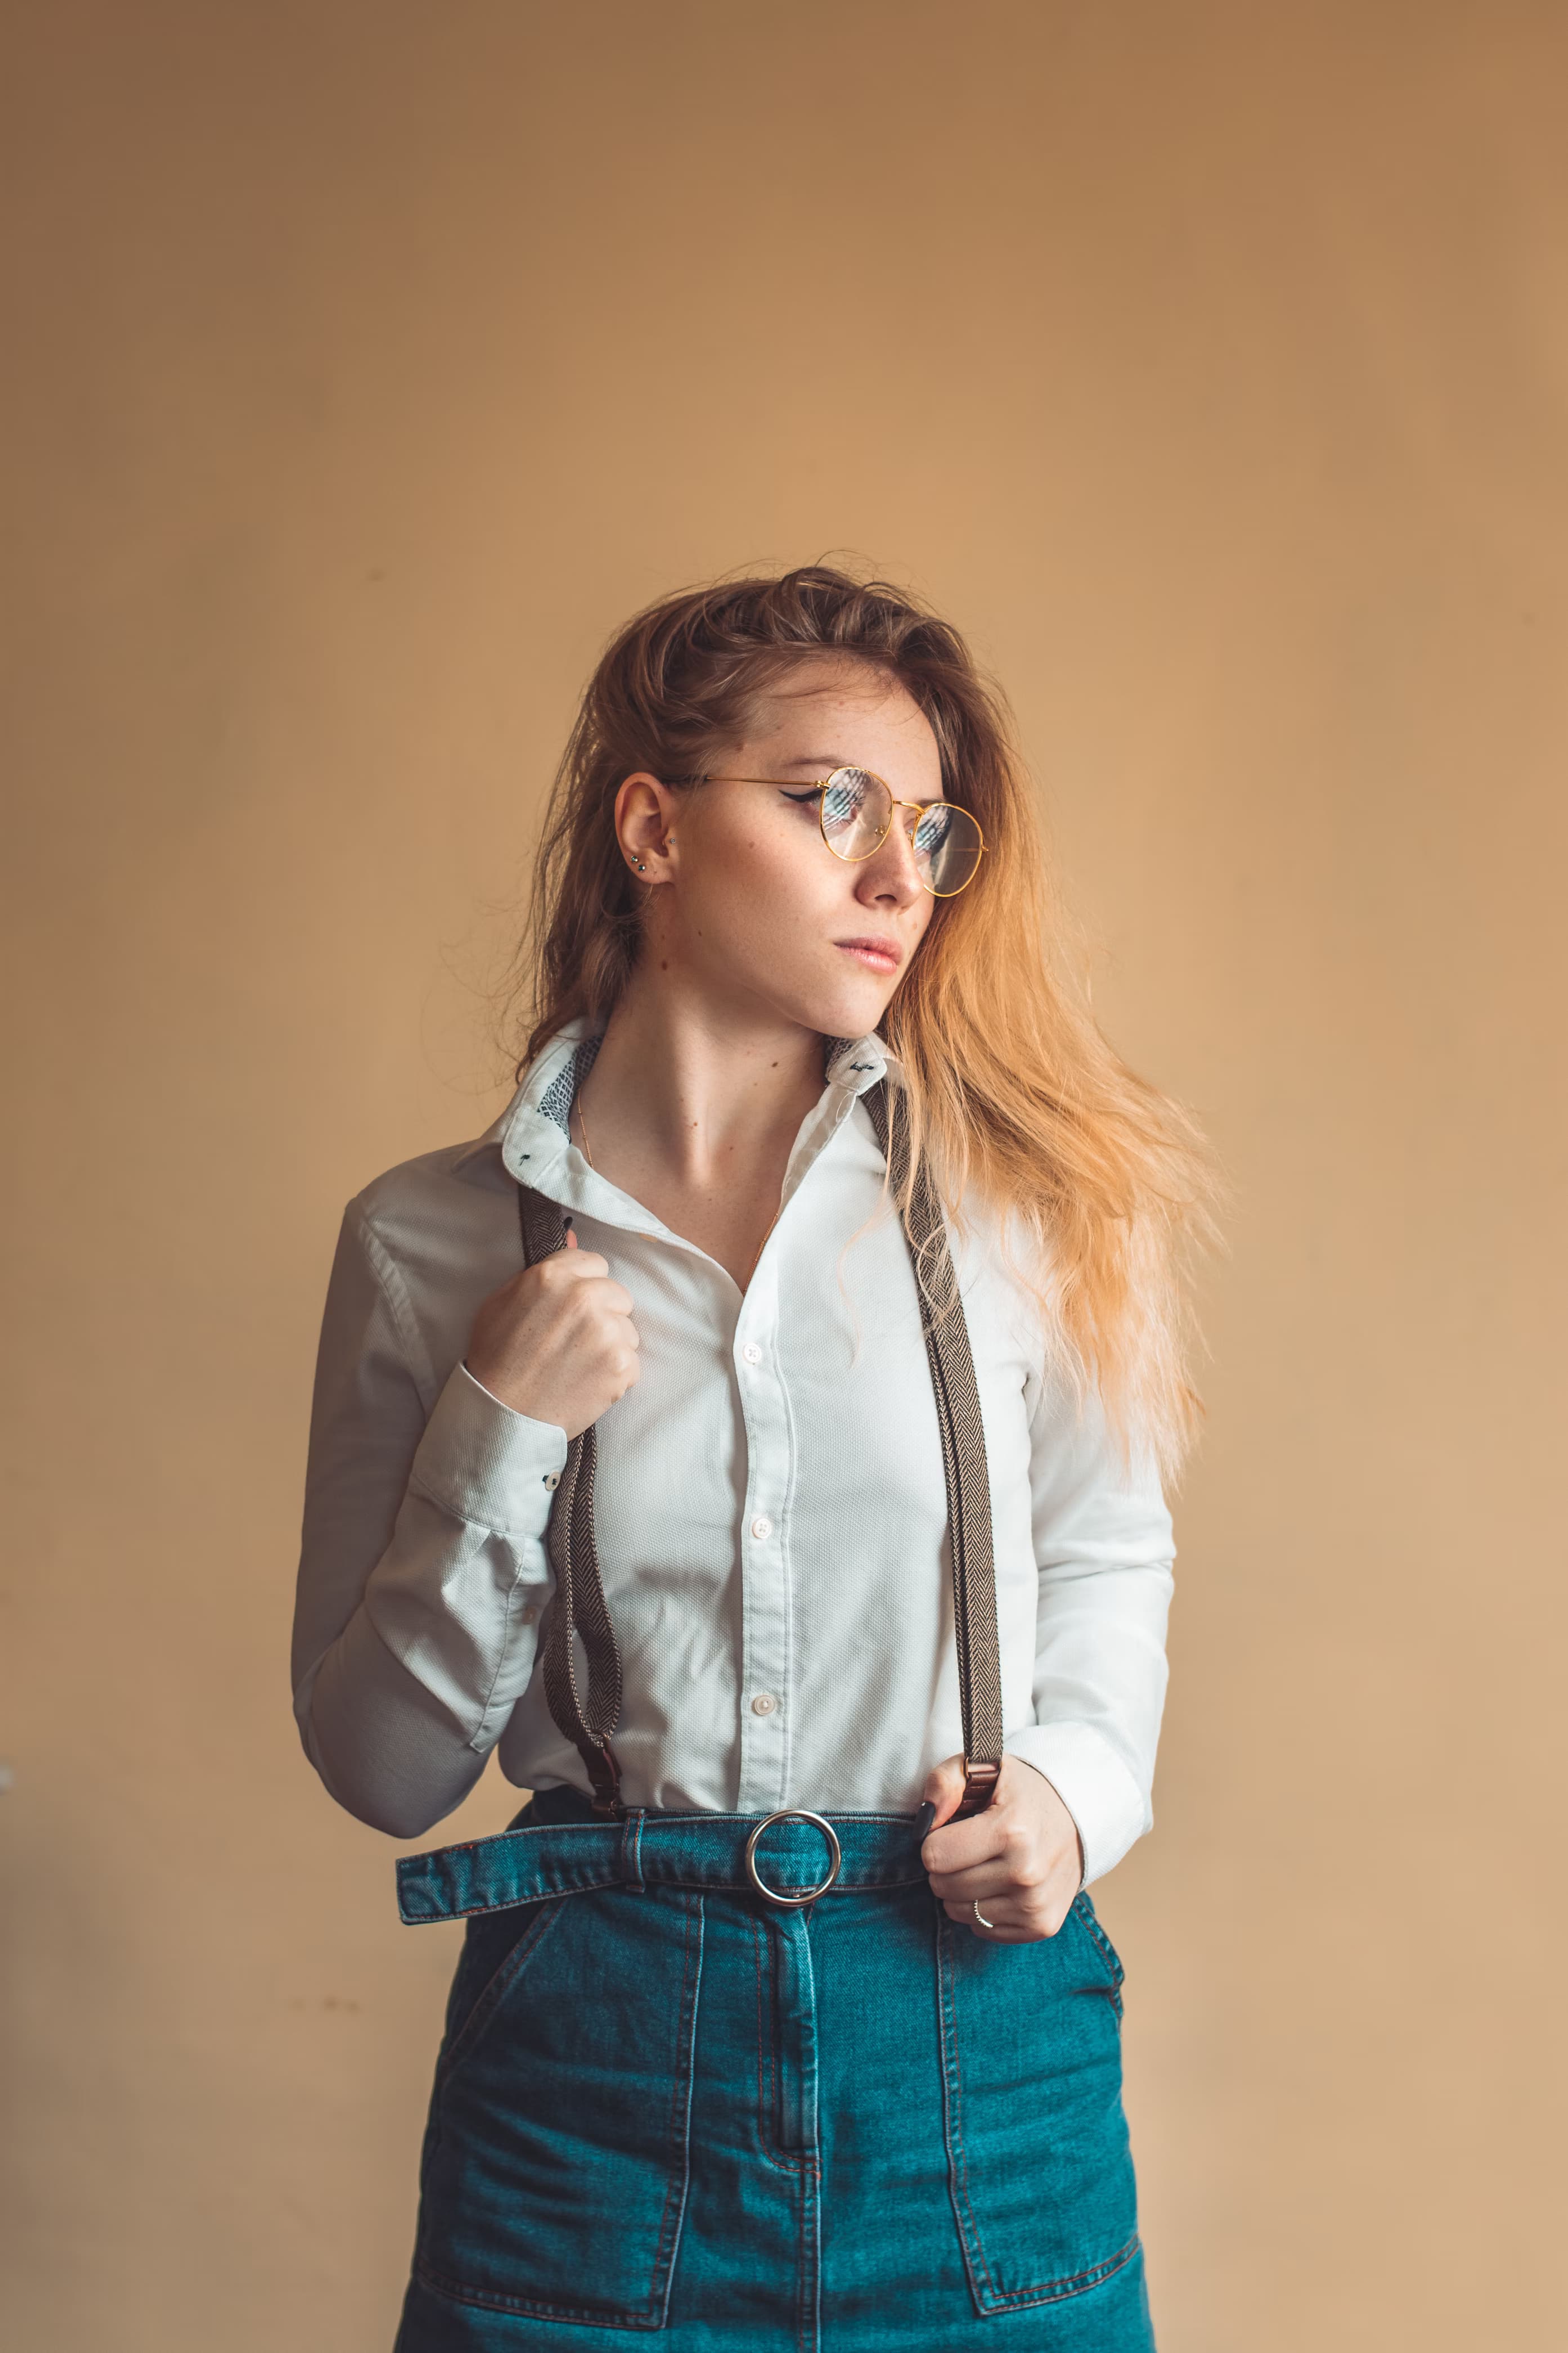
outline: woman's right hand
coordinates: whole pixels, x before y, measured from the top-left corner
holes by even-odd
[[[605,1257],[579,1249],[575,1235],[568,1230],[565,1249],[524,1270],[482,1301],[476,1314],[464,1363],[474,1378],[501,1402],[522,1416],[561,1428],[570,1440],[595,1421],[636,1382],[639,1376],[638,1336],[631,1319],[632,1299],[610,1275]]]

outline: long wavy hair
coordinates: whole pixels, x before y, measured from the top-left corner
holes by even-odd
[[[1022,1279],[1042,1305],[1047,1349],[1081,1394],[1094,1388],[1125,1447],[1151,1450],[1168,1475],[1179,1469],[1200,1412],[1188,1368],[1193,1337],[1185,1306],[1185,1241],[1210,1233],[1211,1163],[1190,1114],[1125,1065],[1102,1036],[1060,950],[1068,933],[1055,897],[1037,810],[1003,695],[980,672],[958,631],[901,590],[814,565],[775,577],[738,579],[659,599],[617,632],[591,678],[553,786],[512,995],[526,1005],[530,1029],[518,1075],[569,1018],[607,1018],[632,973],[641,947],[640,892],[618,848],[612,812],[619,784],[638,768],[667,778],[705,775],[744,739],[759,698],[805,659],[830,654],[874,668],[904,687],[929,721],[940,750],[944,794],[976,815],[990,851],[973,887],[939,905],[881,1023],[906,1083],[891,1095],[961,1230],[976,1199],[1004,1219]]]

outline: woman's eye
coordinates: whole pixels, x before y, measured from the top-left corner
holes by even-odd
[[[814,787],[803,793],[786,791],[783,792],[783,797],[798,807],[807,807],[817,798],[819,788]]]

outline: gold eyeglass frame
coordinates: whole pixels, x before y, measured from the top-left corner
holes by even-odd
[[[966,818],[979,838],[978,856],[985,854],[987,848],[978,821],[971,811],[941,798],[921,805],[896,797],[888,782],[874,772],[847,763],[819,780],[696,776],[666,779],[671,785],[736,783],[768,786],[786,791],[815,791],[818,797],[818,825],[826,848],[842,863],[862,863],[876,856],[887,840],[898,808],[911,809],[918,820],[932,808],[951,808]],[[825,818],[826,793],[837,776],[854,774],[869,777],[886,791],[889,804],[888,821],[873,848],[857,860],[837,849],[826,835]],[[960,895],[980,872],[977,856],[975,866],[955,891],[937,892],[921,878],[921,887],[933,898],[945,899]]]

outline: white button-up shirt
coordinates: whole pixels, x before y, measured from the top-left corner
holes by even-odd
[[[552,1585],[543,1538],[567,1444],[562,1430],[516,1414],[479,1386],[461,1363],[476,1306],[521,1265],[517,1181],[557,1201],[633,1297],[642,1377],[600,1420],[595,1517],[605,1589],[624,1662],[624,1702],[615,1746],[631,1805],[731,1811],[915,1810],[931,1765],[962,1749],[943,1469],[912,1267],[862,1095],[889,1067],[875,1038],[835,1049],[822,1098],[803,1124],[787,1166],[781,1212],[743,1295],[727,1271],[591,1168],[568,1138],[566,1113],[595,1043],[579,1024],[547,1047],[487,1136],[392,1169],[348,1206],[328,1294],[315,1391],[294,1639],[295,1706],[307,1750],[332,1795],[361,1819],[399,1836],[418,1836],[458,1804],[497,1747],[504,1774],[521,1788],[588,1783],[578,1752],[552,1723],[534,1669],[538,1619]],[[1048,1373],[1037,1308],[1008,1266],[996,1228],[979,1219],[953,1246],[982,1401],[993,1511],[1006,1748],[1049,1778],[1079,1824],[1089,1880],[1110,1869],[1145,1829],[1163,1694],[1173,1541],[1158,1480],[1145,1460],[1125,1465],[1097,1409]]]

